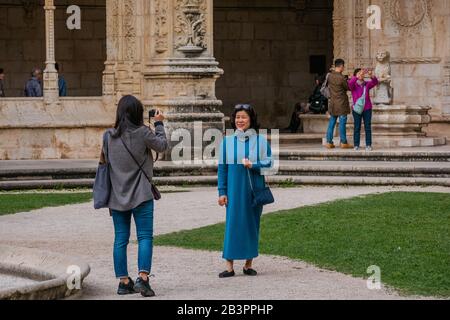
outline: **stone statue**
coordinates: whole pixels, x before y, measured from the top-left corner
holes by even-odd
[[[390,54],[387,50],[382,50],[377,53],[376,57],[377,63],[375,69],[375,74],[379,82],[379,84],[376,89],[374,98],[373,100],[375,104],[382,104],[391,105],[393,102],[393,90],[391,76],[390,58]]]

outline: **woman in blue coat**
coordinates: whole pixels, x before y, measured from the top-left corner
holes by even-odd
[[[232,128],[236,131],[233,135],[225,137],[221,144],[218,173],[219,206],[226,206],[226,226],[224,242],[223,257],[226,261],[227,270],[219,274],[220,279],[235,276],[234,267],[234,260],[247,260],[243,269],[245,275],[256,276],[257,272],[252,268],[253,259],[258,256],[258,249],[260,222],[263,206],[253,207],[252,202],[252,187],[256,189],[264,186],[264,177],[261,173],[264,169],[272,167],[271,150],[265,138],[257,134],[258,129],[256,112],[251,105],[241,104],[236,106],[231,119]]]

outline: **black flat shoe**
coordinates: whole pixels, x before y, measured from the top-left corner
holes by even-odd
[[[235,274],[234,270],[230,272],[229,271],[225,271],[219,274],[219,278],[226,278],[235,276]]]
[[[149,284],[149,278],[147,278],[147,281],[145,281],[140,277],[138,277],[134,286],[134,290],[139,293],[141,293],[142,296],[147,297],[151,297],[155,296],[155,292],[152,289]]]
[[[117,293],[119,295],[135,294],[136,292],[134,289],[134,283],[132,279],[130,278],[128,278],[129,280],[128,284],[125,284],[121,282],[120,281]]]
[[[250,268],[248,269],[243,268],[243,272],[245,275],[252,276],[256,276],[257,274],[257,272],[253,269]]]

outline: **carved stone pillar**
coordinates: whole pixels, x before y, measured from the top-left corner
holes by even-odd
[[[155,0],[146,2],[145,12],[150,14],[150,18],[145,26],[144,38],[148,40],[144,45],[145,63],[144,74],[143,97],[145,105],[149,108],[161,108],[167,115],[169,134],[179,128],[187,129],[192,132],[195,122],[202,122],[203,130],[210,128],[224,129],[223,115],[219,110],[221,103],[215,96],[215,83],[219,76],[223,73],[213,55],[213,0]],[[175,140],[171,146],[179,143]]]
[[[122,95],[131,94],[141,97],[142,75],[142,56],[141,52],[142,34],[144,27],[144,18],[143,9],[144,3],[150,1],[138,0],[106,0],[107,29],[107,58],[103,75],[103,94],[105,102],[116,102]]]
[[[44,82],[43,91],[44,99],[47,104],[51,104],[57,102],[59,98],[58,81],[58,73],[55,67],[55,42],[54,19],[54,13],[56,8],[54,5],[54,0],[45,0],[45,4],[44,8],[45,12],[46,40],[46,61],[45,63],[46,67],[43,74]]]
[[[343,58],[346,62],[346,69],[349,74],[357,67],[370,67],[373,63],[371,56],[371,46],[370,33],[366,25],[366,20],[368,16],[366,10],[370,3],[368,0],[334,0],[333,24],[334,28],[334,58]]]

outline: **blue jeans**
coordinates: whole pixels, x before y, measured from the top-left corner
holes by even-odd
[[[354,143],[355,147],[359,147],[360,145],[360,136],[362,119],[364,121],[365,135],[366,143],[366,147],[372,146],[372,132],[371,128],[372,110],[366,110],[364,111],[363,111],[362,115],[360,115],[354,111],[353,110],[354,126]]]
[[[136,208],[129,211],[118,211],[112,210],[113,219],[115,232],[114,249],[113,253],[115,274],[117,278],[123,278],[128,277],[127,258],[127,247],[129,242],[130,234],[131,216],[133,215],[135,220],[138,243],[138,272],[144,272],[150,274],[151,270],[153,249],[153,221],[154,201],[152,200],[143,203]]]
[[[347,119],[347,115],[342,115],[344,116],[339,116],[339,131],[341,144],[347,144],[346,129]],[[331,115],[330,118],[327,133],[327,142],[331,144],[333,143],[334,132],[338,116],[335,116]]]

